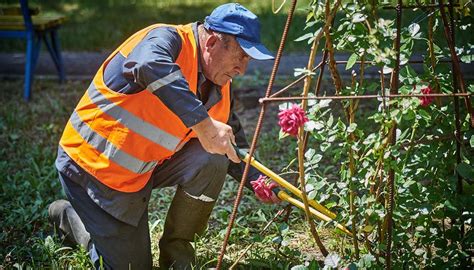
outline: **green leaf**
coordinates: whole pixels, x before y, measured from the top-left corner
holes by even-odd
[[[362,22],[366,20],[367,16],[361,13],[355,13],[352,17],[352,22],[355,23]]]
[[[458,210],[456,206],[454,205],[453,204],[450,200],[446,200],[444,204],[446,208],[452,212],[452,213],[456,213]]]
[[[283,139],[284,138],[289,136],[289,134],[285,133],[280,129],[279,132],[279,140]]]
[[[470,146],[473,147],[474,147],[474,135],[472,135],[470,139]]]
[[[427,112],[424,110],[419,110],[418,112],[418,116],[422,116],[420,117],[423,118],[426,122],[430,122],[431,118],[431,115]]]
[[[309,148],[304,155],[304,156],[307,160],[311,160],[311,159],[314,155],[317,152],[314,149],[310,148]]]
[[[375,226],[370,225],[366,225],[362,230],[365,232],[370,233],[373,231],[374,227]]]
[[[320,149],[323,153],[324,152],[331,146],[331,144],[327,142],[323,142],[322,144],[321,142]]]
[[[357,128],[357,124],[355,123],[351,123],[347,128],[347,130],[345,130],[349,133],[351,133]]]
[[[315,35],[312,33],[308,33],[304,35],[299,37],[293,41],[296,41],[294,42],[304,41],[304,40],[312,38]]]
[[[310,121],[306,123],[305,123],[304,127],[306,131],[310,131],[311,132],[315,130],[321,130],[324,126],[324,124],[320,121]]]
[[[277,236],[273,238],[272,241],[272,242],[276,244],[280,244],[281,243],[283,239],[279,236]]]
[[[340,259],[339,255],[335,253],[331,253],[327,255],[324,261],[324,265],[330,268],[330,269],[334,268],[338,268]]]
[[[291,266],[291,270],[307,270],[307,267],[303,265],[296,265],[292,267]]]
[[[411,185],[416,184],[416,181],[410,180],[406,181],[404,184],[403,182],[403,187],[406,188],[410,187]]]
[[[322,99],[318,104],[319,108],[324,108],[329,106],[329,104],[333,101],[330,99]]]
[[[420,25],[416,23],[412,23],[408,28],[409,31],[412,38],[415,39],[419,39],[421,35],[420,30]]]
[[[326,124],[327,124],[328,127],[331,127],[333,125],[334,121],[334,119],[332,113],[329,117],[329,118]],[[473,145],[472,143],[471,145]]]
[[[349,58],[345,68],[347,70],[353,67],[353,66],[356,62],[358,58],[358,55],[355,53],[353,53]]]
[[[375,257],[371,254],[365,254],[363,255],[362,255],[359,261],[359,265],[360,269],[372,269],[372,262],[374,262],[376,261]],[[382,249],[382,248],[380,245],[379,247]]]
[[[308,267],[308,270],[319,270],[320,268],[318,262],[317,263],[316,259],[313,259],[310,263]]]
[[[456,169],[459,174],[464,178],[469,180],[473,180],[474,178],[474,169],[472,166],[465,163],[460,163],[457,167]]]
[[[308,198],[312,200],[314,200],[316,198],[317,192],[318,191],[313,190],[314,191],[310,191],[308,194]]]
[[[318,162],[322,159],[322,155],[318,154],[314,155],[311,161],[314,165],[315,164],[320,163]]]
[[[283,234],[284,234],[288,233],[289,229],[289,226],[285,223],[281,223],[279,227],[279,231]]]
[[[279,110],[284,110],[289,109],[292,105],[292,103],[290,102],[287,102],[279,104]]]
[[[474,54],[469,54],[471,55],[464,55],[460,57],[460,60],[464,63],[470,63],[474,61]]]

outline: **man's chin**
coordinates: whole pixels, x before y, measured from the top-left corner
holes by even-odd
[[[228,77],[224,78],[218,81],[214,82],[213,83],[219,86],[222,86],[228,83],[232,78],[231,77]]]

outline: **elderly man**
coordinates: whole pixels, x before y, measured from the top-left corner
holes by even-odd
[[[95,266],[116,269],[150,269],[152,265],[147,208],[152,189],[178,185],[177,190],[168,212],[160,244],[160,267],[184,269],[190,268],[194,261],[193,239],[204,230],[227,173],[239,179],[243,168],[232,146],[248,147],[243,130],[232,110],[233,99],[230,84],[233,77],[244,73],[250,59],[265,60],[274,58],[260,42],[260,26],[256,16],[240,4],[225,4],[215,9],[204,21],[185,25],[156,24],[137,32],[116,49],[101,66],[89,87],[70,117],[60,141],[56,165],[61,183],[68,199],[54,202],[49,207],[50,218],[67,239],[87,249]],[[249,181],[257,177],[259,173],[252,169]],[[274,197],[260,200],[276,201]]]

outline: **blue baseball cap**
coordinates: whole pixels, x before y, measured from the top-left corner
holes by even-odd
[[[212,13],[204,19],[204,27],[209,30],[225,33],[235,36],[241,48],[252,58],[258,60],[269,60],[274,58],[270,51],[260,42],[260,24],[256,15],[238,3],[230,3],[228,4],[224,4],[214,9]]]

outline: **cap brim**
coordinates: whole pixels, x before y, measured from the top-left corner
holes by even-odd
[[[243,50],[251,57],[256,60],[269,60],[274,59],[274,57],[271,53],[263,44],[259,43],[253,43],[244,39],[237,37],[236,38],[240,45]]]

